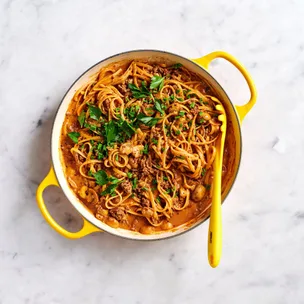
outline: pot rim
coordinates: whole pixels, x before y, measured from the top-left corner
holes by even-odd
[[[174,53],[162,50],[152,49],[135,49],[133,50],[125,51],[107,57],[99,61],[91,66],[82,73],[69,87],[63,96],[56,110],[52,127],[50,139],[51,159],[53,164],[55,163],[54,160],[56,156],[53,153],[53,141],[52,139],[56,120],[59,110],[64,102],[65,98],[77,81],[81,79],[84,75],[96,66],[103,62],[115,57],[121,56],[121,55],[139,52],[148,52],[163,53],[181,58],[187,61],[191,64],[195,65],[206,72],[218,86],[222,91],[232,106],[233,112],[236,118],[239,135],[239,145],[240,143],[239,160],[234,177],[228,190],[226,195],[222,201],[222,206],[225,201],[234,185],[238,175],[241,161],[242,157],[242,134],[241,129],[240,120],[234,105],[230,99],[227,93],[215,78],[211,75],[207,69],[195,62],[190,59]],[[210,215],[209,215],[201,221],[196,222],[187,228],[183,230],[181,230],[177,233],[163,237],[150,239],[151,238],[143,238],[141,239],[130,236],[122,235],[115,234],[110,231],[104,231],[116,237],[120,237],[124,239],[139,241],[157,241],[169,239],[176,237],[188,232],[204,223],[209,219]],[[84,219],[97,228],[103,230],[97,226],[88,219],[85,215],[78,211],[78,210],[67,196],[64,191],[59,179],[56,171],[56,167],[54,167],[54,173],[61,189],[63,193],[69,202]],[[142,234],[144,236],[150,236],[146,235]]]

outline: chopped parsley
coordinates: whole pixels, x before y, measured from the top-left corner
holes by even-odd
[[[68,135],[74,143],[78,143],[78,138],[80,137],[80,133],[78,132],[71,132],[69,133],[68,134]]]
[[[205,169],[207,168],[203,168],[201,174],[203,176],[205,176],[207,170]]]
[[[180,63],[176,63],[172,65],[171,68],[174,69],[180,69],[183,65]]]
[[[150,127],[154,126],[158,123],[159,119],[159,118],[152,117],[148,116],[146,116],[142,113],[141,112],[138,116],[137,114],[137,119],[140,123],[141,122]]]
[[[179,116],[184,116],[185,115],[185,111],[179,111]]]
[[[164,105],[162,104],[157,100],[155,101],[155,105],[154,105],[156,110],[162,114],[160,115],[164,115]]]
[[[92,174],[95,179],[97,184],[100,185],[104,185],[108,183],[109,181],[107,173],[104,170],[100,170],[95,173],[92,173]]]
[[[206,189],[206,190],[210,190],[211,186],[210,184],[206,184],[204,185]]]
[[[100,128],[97,126],[93,124],[90,124],[86,122],[84,122],[84,127],[89,129],[91,131],[95,133],[100,135],[101,133],[101,128]]]
[[[109,194],[112,196],[113,196],[118,185],[116,184],[111,184],[102,192],[101,193],[102,196]]]
[[[168,181],[168,177],[164,176],[163,179],[164,181]]]
[[[138,99],[147,97],[151,95],[151,93],[147,87],[145,82],[143,81],[141,82],[141,86],[139,89],[136,85],[129,83],[128,86],[131,91],[134,98]]]
[[[78,121],[81,127],[85,126],[84,125],[85,120],[86,116],[85,112],[83,110],[80,115],[78,117]]]
[[[193,109],[195,106],[195,102],[193,102],[190,104],[190,108]]]
[[[127,176],[129,179],[133,177],[132,176],[133,174],[131,172],[127,172]]]
[[[136,189],[137,185],[138,178],[137,180],[136,176],[132,181],[132,188],[133,190]]]
[[[176,130],[175,133],[176,135],[180,135],[181,133],[181,131],[180,130]]]
[[[102,113],[100,109],[98,107],[88,104],[89,109],[89,113],[90,117],[91,118],[98,121],[100,118]]]
[[[126,115],[129,120],[134,120],[136,117],[138,110],[139,112],[140,107],[137,105],[136,106],[132,106],[128,108],[127,107],[124,111],[125,116]]]
[[[154,75],[151,79],[150,89],[156,89],[161,90],[164,85],[164,81],[165,77],[157,76],[159,75]]]
[[[157,140],[154,138],[151,139],[151,140],[156,146],[158,144],[158,140]]]
[[[146,143],[143,150],[143,154],[144,154],[148,155],[149,153],[148,143],[147,145]]]
[[[175,98],[175,97],[172,93],[170,96],[170,98],[173,102]]]
[[[108,153],[106,145],[101,144],[103,143],[98,143],[96,151],[97,153],[97,158],[98,160],[102,160],[103,158],[107,157]]]

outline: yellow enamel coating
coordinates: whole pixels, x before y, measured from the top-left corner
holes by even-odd
[[[218,118],[222,123],[221,128],[221,140],[216,140],[216,151],[217,151],[213,165],[214,173],[212,189],[212,200],[210,218],[209,224],[208,243],[208,257],[210,266],[217,267],[220,261],[222,249],[222,225],[221,202],[221,191],[222,167],[223,155],[226,133],[227,122],[226,115],[223,105],[216,105],[216,109],[222,113]]]
[[[85,236],[94,232],[102,232],[101,230],[90,223],[84,219],[84,223],[82,229],[77,232],[70,232],[66,230],[57,223],[53,218],[48,211],[44,202],[43,195],[44,190],[49,186],[59,186],[59,185],[54,172],[53,167],[51,167],[50,171],[38,187],[36,194],[36,197],[39,209],[40,209],[43,216],[50,226],[60,234],[65,237],[71,239],[77,239]]]
[[[214,164],[214,177],[212,189],[212,201],[209,226],[208,241],[208,257],[209,263],[213,268],[217,267],[220,261],[222,250],[222,225],[221,202],[221,184],[223,151],[226,134],[226,128],[227,124],[225,110],[221,105],[217,105],[223,113],[219,118],[222,122],[221,132],[221,141],[217,141],[217,151],[221,152],[216,154]],[[225,59],[234,65],[241,73],[244,77],[249,87],[251,96],[249,101],[244,105],[235,107],[240,122],[240,124],[256,102],[257,96],[257,92],[253,80],[243,65],[238,60],[228,53],[221,51],[216,51],[197,59],[193,59],[193,61],[199,64],[207,70],[211,61],[217,58],[221,58]]]
[[[217,58],[221,58],[225,59],[235,66],[241,73],[244,77],[248,85],[251,95],[250,99],[245,105],[239,106],[235,106],[236,109],[239,117],[240,122],[242,122],[245,117],[251,109],[256,102],[257,98],[257,93],[256,88],[252,79],[250,75],[243,65],[234,57],[231,55],[225,52],[221,51],[215,51],[203,57],[197,59],[193,59],[191,60],[197,63],[206,69],[208,69],[209,65],[211,61]]]

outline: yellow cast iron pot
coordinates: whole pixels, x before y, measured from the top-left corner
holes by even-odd
[[[240,126],[244,118],[256,102],[257,94],[254,84],[249,74],[243,66],[234,57],[227,53],[222,51],[217,51],[197,59],[190,60],[175,54],[162,51],[152,50],[136,50],[115,55],[101,61],[90,68],[79,77],[71,86],[63,98],[57,111],[53,127],[51,139],[51,152],[53,165],[45,178],[38,187],[36,195],[37,201],[42,214],[47,222],[60,234],[71,239],[75,239],[80,238],[94,232],[98,232],[105,231],[124,238],[139,240],[154,240],[163,239],[179,235],[197,226],[205,221],[209,216],[210,210],[199,218],[171,230],[150,235],[146,235],[136,232],[118,228],[113,228],[97,219],[92,213],[77,197],[71,189],[65,177],[61,161],[60,140],[61,129],[69,103],[72,99],[75,92],[85,83],[89,80],[90,76],[94,74],[102,68],[114,62],[125,60],[145,60],[175,62],[179,62],[188,69],[202,76],[202,77],[216,93],[217,96],[224,105],[229,123],[227,129],[227,135],[232,132],[234,136],[233,144],[234,154],[233,165],[229,173],[229,179],[222,193],[222,202],[226,198],[236,178],[240,163],[241,157],[241,131]],[[251,95],[250,99],[245,105],[239,106],[234,106],[221,86],[207,71],[210,62],[217,58],[224,58],[235,66],[243,75],[249,87]],[[59,225],[52,217],[47,209],[43,199],[43,192],[45,188],[52,185],[59,186],[71,203],[83,217],[84,223],[82,229],[77,232],[69,232]]]

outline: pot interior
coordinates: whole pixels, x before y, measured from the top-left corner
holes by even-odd
[[[112,63],[124,60],[144,60],[154,62],[180,63],[191,71],[200,75],[210,87],[214,94],[223,104],[225,108],[227,116],[227,138],[230,145],[227,150],[232,151],[229,156],[229,161],[226,174],[229,174],[222,186],[222,200],[224,201],[233,184],[237,174],[240,161],[241,149],[241,140],[240,127],[236,112],[226,93],[218,83],[208,72],[198,65],[190,60],[180,56],[162,51],[146,50],[141,50],[137,51],[132,51],[112,56],[98,63],[89,69],[77,79],[67,92],[59,106],[53,126],[51,148],[53,165],[57,179],[65,195],[82,216],[99,228],[112,234],[126,238],[140,240],[149,240],[162,239],[178,235],[198,225],[206,220],[209,216],[209,207],[206,212],[197,218],[170,231],[147,235],[123,229],[116,229],[109,226],[97,219],[87,207],[79,200],[70,187],[66,179],[62,165],[62,159],[60,147],[60,135],[66,112],[70,102],[78,89],[89,80],[90,76],[94,74],[104,67]]]

